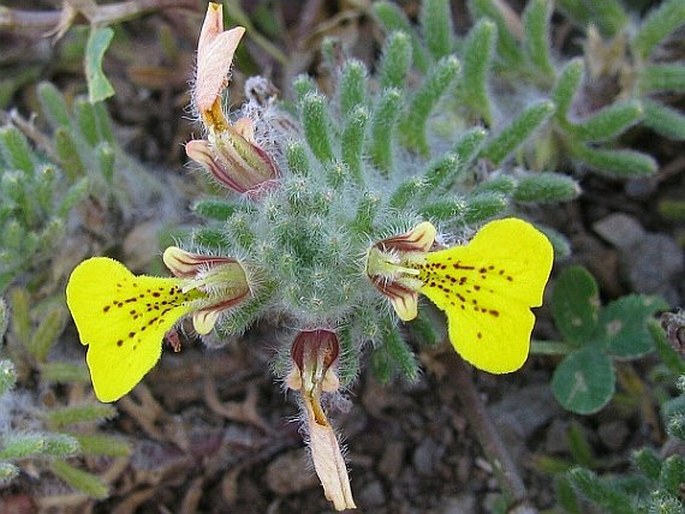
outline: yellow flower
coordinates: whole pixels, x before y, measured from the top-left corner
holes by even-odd
[[[431,252],[436,232],[430,223],[424,222],[408,233],[381,241],[368,250],[366,271],[377,288],[389,297],[399,317],[404,321],[412,320],[417,314],[417,293],[423,294],[446,313],[450,340],[456,351],[466,360],[478,368],[493,373],[506,373],[519,369],[527,359],[535,317],[529,308],[540,306],[553,261],[553,248],[545,235],[528,223],[519,219],[510,218],[491,222],[485,225],[468,244]]]
[[[211,331],[222,311],[239,303],[250,291],[244,270],[238,262],[231,258],[206,256],[190,253],[171,246],[165,251],[164,260],[177,277],[171,278],[133,275],[122,263],[106,257],[95,257],[82,262],[73,270],[66,288],[67,303],[74,319],[82,344],[88,345],[87,362],[97,398],[104,402],[114,401],[131,391],[160,358],[164,335],[183,317],[192,314],[194,327],[202,335]]]

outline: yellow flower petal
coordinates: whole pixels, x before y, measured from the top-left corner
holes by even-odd
[[[546,236],[528,223],[518,219],[510,218],[492,222],[484,226],[468,245],[454,247],[427,254],[424,264],[417,264],[423,284],[420,291],[448,316],[449,338],[458,353],[477,368],[493,373],[506,373],[519,369],[527,358],[535,317],[529,308],[540,306],[553,261],[553,249]]]
[[[121,263],[105,257],[95,257],[82,262],[73,270],[66,288],[67,302],[74,319],[82,344],[88,345],[87,360],[97,398],[104,402],[115,401],[130,391],[157,362],[161,354],[162,341],[165,333],[183,316],[191,310],[189,303],[200,296],[196,291],[182,293],[179,279],[142,276],[135,276]]]

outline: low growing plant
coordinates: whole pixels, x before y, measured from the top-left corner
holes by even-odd
[[[397,34],[386,42],[377,78],[371,78],[362,63],[351,58],[334,70],[338,90],[330,102],[306,76],[296,80],[297,101],[294,116],[281,108],[264,79],[254,78],[247,82],[248,101],[235,118],[226,115],[222,96],[235,49],[244,31],[240,28],[223,31],[221,7],[210,3],[198,46],[197,72],[193,92],[193,107],[203,124],[205,137],[186,144],[188,157],[203,165],[218,184],[239,195],[233,199],[221,197],[199,201],[194,210],[208,220],[180,247],[167,248],[163,259],[175,278],[136,276],[115,260],[99,256],[83,262],[72,273],[67,289],[67,300],[83,343],[88,345],[88,362],[97,397],[103,401],[114,401],[130,391],[159,359],[163,337],[183,316],[191,316],[197,334],[239,335],[260,318],[282,319],[290,327],[273,368],[290,388],[299,391],[312,458],[326,495],[337,509],[355,506],[341,453],[321,403],[321,396],[341,394],[358,376],[362,351],[369,347],[373,369],[384,381],[397,374],[414,381],[419,367],[400,324],[418,318],[419,292],[447,314],[450,341],[466,360],[493,374],[517,370],[526,360],[534,318],[529,308],[539,305],[552,263],[552,247],[545,235],[528,223],[514,217],[490,222],[474,234],[474,228],[496,215],[512,211],[518,199],[530,203],[570,199],[579,191],[572,179],[552,173],[532,174],[502,168],[475,182],[471,179],[488,133],[482,128],[455,128],[453,133],[435,136],[432,113],[449,97],[450,86],[460,79],[460,63],[453,55],[437,56],[416,88],[406,86],[412,59],[407,35]],[[540,117],[524,117],[503,136],[511,143],[502,160],[531,134]],[[466,236],[473,236],[468,244],[454,244]],[[370,87],[377,79],[383,87]]]

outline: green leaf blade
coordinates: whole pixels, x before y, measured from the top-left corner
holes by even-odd
[[[109,27],[92,27],[90,31],[86,46],[85,57],[85,70],[89,93],[89,100],[93,104],[104,100],[114,95],[115,91],[102,69],[102,62],[105,54],[114,36],[114,30]]]
[[[572,412],[579,414],[591,414],[597,412],[609,402],[614,393],[615,387],[615,375],[611,359],[604,353],[593,347],[587,347],[569,354],[555,369],[551,384],[554,395],[562,406]]]

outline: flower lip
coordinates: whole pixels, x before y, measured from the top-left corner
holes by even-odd
[[[434,226],[429,222],[423,221],[411,230],[401,235],[389,237],[378,242],[375,245],[378,249],[384,252],[392,251],[402,253],[420,252],[424,253],[429,251],[433,245],[436,237],[437,232]]]
[[[210,268],[218,265],[239,263],[236,259],[229,257],[204,255],[185,251],[177,247],[172,246],[167,248],[163,255],[163,260],[168,269],[177,277],[182,278],[194,277],[200,270]]]

